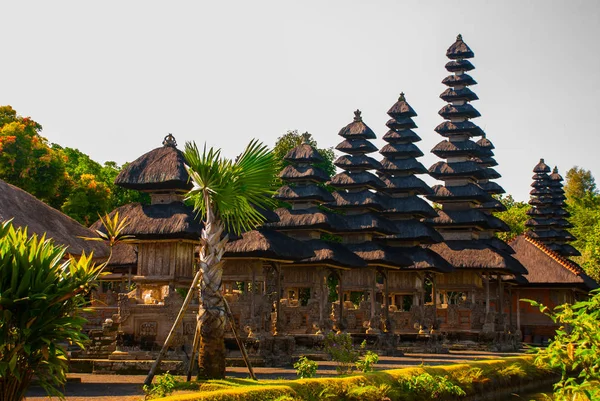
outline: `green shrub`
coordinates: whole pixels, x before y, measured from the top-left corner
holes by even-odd
[[[336,369],[339,374],[350,374],[353,370],[359,358],[359,352],[354,348],[351,335],[346,333],[336,334],[330,331],[325,340],[325,349],[333,361],[337,364]]]
[[[143,389],[146,395],[144,400],[147,400],[165,397],[172,394],[178,381],[175,377],[168,372],[167,372],[162,375],[157,376],[154,383],[149,386],[144,384]]]
[[[317,362],[310,360],[305,356],[301,356],[297,362],[293,366],[296,370],[297,376],[302,379],[305,378],[310,378],[314,377],[317,371],[318,367]]]
[[[367,351],[355,364],[356,368],[364,373],[373,372],[373,366],[379,362],[379,358],[378,354],[372,351]]]
[[[423,373],[418,375],[401,378],[399,382],[404,391],[416,393],[417,395],[430,398],[428,399],[436,399],[449,396],[465,396],[466,392],[459,386],[455,384],[447,376],[433,376],[428,373]]]

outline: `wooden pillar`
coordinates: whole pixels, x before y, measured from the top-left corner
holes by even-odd
[[[490,279],[489,274],[487,275],[485,275],[486,285],[486,318],[489,314],[490,310],[490,292],[489,283]]]
[[[324,320],[324,310],[327,303],[327,288],[326,284],[327,278],[327,270],[323,269],[324,268],[319,268],[318,273],[320,280],[320,288],[319,311],[319,330],[323,330]]]
[[[276,335],[281,328],[280,326],[281,318],[280,310],[281,290],[281,265],[273,263],[272,265],[276,270],[276,301],[275,310],[276,314],[275,331]]]
[[[339,310],[338,329],[340,330],[342,329],[342,325],[344,312],[344,302],[342,278],[342,272],[340,271],[338,275],[339,280],[338,283],[338,290]]]
[[[520,318],[520,290],[517,289],[516,294],[516,313],[517,323],[516,321],[517,327],[517,331],[520,331],[521,329]]]
[[[388,327],[389,321],[389,300],[388,279],[389,273],[388,269],[385,269],[383,273],[384,281],[384,292],[383,296],[384,312],[384,317],[386,324],[386,331],[389,331],[389,325]]]
[[[256,277],[255,267],[253,263],[251,266],[252,273],[251,276],[251,286],[252,290],[251,292],[249,291],[251,299],[250,302],[251,302],[250,309],[250,317],[251,321],[253,321],[255,317],[255,296],[256,287],[255,289],[256,283],[255,279]]]
[[[436,329],[437,327],[437,284],[436,273],[432,274],[432,284],[433,298],[434,316],[434,320],[432,329]]]
[[[504,292],[502,279],[500,274],[498,274],[498,290],[499,294],[498,298],[499,308],[499,320],[504,326],[505,324],[503,315],[504,307],[503,302],[504,296]]]
[[[510,285],[508,286],[509,306],[509,329],[512,329],[513,317],[513,311],[512,306],[513,302],[512,293],[512,286]],[[518,304],[517,302],[517,306],[518,308]]]
[[[376,278],[377,273],[376,269],[373,269],[372,279],[371,282],[370,297],[371,317],[372,318],[375,316],[376,312]]]

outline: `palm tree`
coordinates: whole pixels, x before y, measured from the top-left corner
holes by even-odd
[[[188,165],[187,169],[193,185],[186,198],[193,201],[195,211],[201,216],[204,226],[201,235],[200,265],[201,279],[199,286],[199,349],[198,356],[199,376],[212,379],[223,378],[225,374],[225,352],[224,337],[226,318],[225,306],[221,290],[223,267],[222,258],[228,238],[226,231],[237,234],[254,229],[261,225],[265,219],[254,206],[265,209],[274,207],[275,202],[272,198],[274,191],[278,169],[278,164],[272,152],[267,147],[256,140],[252,140],[243,153],[234,161],[220,158],[220,150],[205,148],[201,154],[195,143],[186,143],[184,154]]]

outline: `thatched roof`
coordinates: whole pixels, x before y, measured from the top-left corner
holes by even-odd
[[[458,101],[462,100],[467,101],[472,101],[480,99],[473,91],[467,87],[459,89],[447,88],[439,97],[445,101],[448,102]]]
[[[489,156],[484,156],[477,158],[475,158],[471,159],[484,167],[493,167],[498,165],[498,164],[494,158]]]
[[[185,239],[198,240],[202,229],[202,224],[196,218],[196,214],[191,207],[179,202],[174,202],[167,204],[162,204],[142,205],[138,203],[127,204],[116,209],[110,213],[111,218],[117,211],[119,214],[119,218],[127,220],[128,224],[123,233],[127,235],[131,235],[140,240],[153,239]],[[90,228],[104,231],[100,221],[96,221]]]
[[[296,261],[314,256],[313,250],[302,242],[292,238],[284,234],[268,229],[262,228],[262,229],[250,231],[242,234],[242,238],[227,243],[224,258],[258,258],[286,262]]]
[[[284,156],[284,160],[293,163],[316,163],[324,161],[324,159],[317,150],[307,143],[302,144],[297,146],[292,149]]]
[[[467,134],[471,136],[480,136],[484,135],[484,131],[479,127],[475,124],[469,121],[455,122],[448,121],[444,121],[435,128],[434,130],[439,134],[446,137],[449,137],[455,134]]]
[[[376,136],[372,130],[364,123],[362,119],[360,110],[357,110],[353,113],[355,114],[354,121],[343,128],[337,134],[345,138],[354,138],[371,139],[375,139]]]
[[[382,213],[387,216],[392,215],[397,216],[404,215],[408,215],[416,217],[433,217],[437,216],[437,213],[428,202],[415,195],[411,196],[403,197],[399,198],[388,196],[382,198],[382,203],[385,208]]]
[[[461,86],[468,86],[475,85],[478,83],[468,74],[465,73],[460,75],[450,75],[443,79],[442,82],[445,85],[450,87]]]
[[[579,266],[549,249],[542,243],[521,234],[509,243],[515,251],[514,257],[518,260],[527,268],[528,272],[526,277],[530,286],[540,286],[575,287],[590,290],[598,287],[598,284],[586,274]]]
[[[120,270],[126,269],[130,267],[132,268],[132,273],[135,274],[136,273],[138,257],[137,245],[126,243],[118,243],[112,248],[112,252],[111,257],[108,264],[109,270],[114,271],[117,267]]]
[[[345,244],[346,248],[353,252],[362,259],[370,266],[378,266],[396,268],[404,268],[412,265],[412,261],[404,255],[400,249],[376,243],[371,241],[357,244]]]
[[[409,129],[404,129],[402,130],[390,130],[381,138],[385,141],[389,143],[399,143],[416,142],[421,141],[420,136],[413,131]]]
[[[384,241],[399,242],[410,242],[415,241],[422,244],[429,243],[435,243],[443,241],[443,237],[436,230],[425,223],[414,219],[408,219],[406,220],[400,220],[394,221],[397,229],[395,234],[387,236],[383,239]]]
[[[13,219],[13,226],[18,227],[28,227],[28,235],[36,233],[39,237],[46,233],[47,238],[52,238],[55,244],[67,247],[67,252],[76,255],[93,252],[95,257],[107,257],[109,248],[101,242],[87,241],[79,237],[97,237],[95,232],[83,226],[76,221],[57,210],[47,205],[30,194],[0,179],[0,221]]]
[[[547,165],[545,163],[543,158],[541,158],[538,164],[534,167],[533,172],[536,173],[550,173],[551,171],[550,167]]]
[[[494,198],[493,197],[476,184],[469,183],[461,186],[450,186],[436,185],[432,186],[433,194],[428,196],[428,199],[434,202],[454,201],[463,200],[468,200],[482,203],[490,201]]]
[[[381,149],[379,153],[386,157],[400,156],[409,157],[418,157],[423,156],[422,152],[417,146],[412,143],[388,143]]]
[[[397,130],[410,129],[418,128],[414,121],[410,118],[392,118],[387,121],[386,124],[387,127],[393,130]]]
[[[373,213],[360,213],[362,214],[351,215],[347,215],[343,217],[347,227],[343,231],[343,233],[372,233],[375,235],[391,235],[397,233],[397,227],[394,222]]]
[[[470,227],[468,226],[477,227],[484,229],[492,229],[500,231],[510,231],[509,227],[499,219],[493,216],[491,216],[477,209],[470,209],[466,210],[438,210],[438,217],[425,220],[431,223],[437,228],[448,227]]]
[[[343,268],[358,268],[367,266],[365,262],[357,255],[341,244],[333,242],[328,242],[321,240],[316,239],[312,240],[306,241],[303,243],[310,248],[314,252],[315,256],[298,261],[293,264],[300,265],[311,264],[309,265],[320,264]]]
[[[396,119],[401,118],[408,118],[417,116],[417,114],[414,110],[406,101],[404,93],[401,93],[397,102],[388,110],[387,114],[391,117]]]
[[[288,165],[280,172],[279,177],[286,182],[309,181],[320,183],[325,182],[329,179],[329,175],[325,171],[318,167],[307,165],[296,166],[292,165]]]
[[[511,255],[515,253],[514,249],[505,242],[496,237],[493,237],[488,239],[482,240],[480,241],[484,241],[495,248],[505,252]]]
[[[403,254],[411,260],[413,264],[408,268],[417,270],[447,273],[454,271],[454,269],[451,264],[439,255],[430,249],[417,246],[413,247],[401,248]]]
[[[556,182],[556,181],[560,182],[563,181],[563,177],[558,173],[558,170],[556,166],[555,166],[552,172],[549,176],[549,177],[551,180]],[[557,185],[559,185],[558,183]]]
[[[359,139],[346,140],[337,145],[336,149],[342,152],[350,154],[365,154],[372,153],[378,150],[377,147],[367,140],[366,139],[358,138]]]
[[[360,155],[343,155],[337,159],[334,163],[334,165],[342,169],[348,170],[367,169],[365,170],[377,169],[381,168],[381,164],[378,161],[371,157],[362,154]]]
[[[459,118],[474,118],[482,116],[472,105],[466,103],[461,105],[455,105],[449,104],[444,106],[439,110],[438,114],[446,119]]]
[[[379,211],[383,209],[381,195],[378,194],[365,189],[357,192],[349,192],[337,191],[332,193],[334,199],[334,202],[328,204],[327,206],[333,209],[346,209],[367,208],[373,210]]]
[[[418,161],[414,158],[399,159],[386,157],[382,159],[381,164],[381,168],[378,169],[378,172],[386,174],[392,174],[401,172],[405,173],[416,174],[422,174],[427,173],[427,169]]]
[[[324,188],[317,185],[305,185],[291,186],[285,185],[278,189],[277,193],[274,197],[277,199],[285,201],[314,201],[323,203],[327,202],[331,202],[334,200],[331,194]]]
[[[401,176],[395,177],[387,176],[383,176],[382,180],[385,185],[381,190],[388,193],[401,193],[412,192],[423,195],[431,194],[432,192],[431,188],[422,180],[414,175],[409,175],[407,176]]]
[[[504,189],[498,184],[492,181],[488,181],[490,182],[481,183],[481,182],[477,184],[485,191],[489,194],[500,194],[505,193]]]
[[[581,256],[581,253],[575,248],[572,245],[568,244],[561,244],[561,250],[558,252],[562,255],[567,256]]]
[[[384,187],[385,185],[378,177],[371,173],[366,171],[360,171],[358,172],[342,172],[334,176],[328,183],[330,185],[336,188],[350,189],[357,188],[369,188],[376,189]]]
[[[123,168],[115,180],[115,184],[128,189],[149,191],[156,190],[172,190],[187,191],[191,189],[193,185],[189,182],[189,176],[185,168],[185,159],[183,153],[177,148],[175,141],[167,141],[168,137],[163,142],[164,146],[155,149],[141,156],[127,166]]]
[[[480,209],[487,210],[495,212],[502,212],[507,211],[507,210],[506,206],[499,201],[494,198],[493,198],[488,201],[483,203],[478,206]]]
[[[463,60],[452,60],[448,62],[445,66],[446,70],[450,72],[469,71],[475,69],[475,68],[471,62],[465,59],[461,59]]]
[[[462,155],[480,156],[485,154],[481,147],[474,142],[470,140],[466,140],[458,142],[454,142],[445,140],[438,143],[431,151],[431,152],[441,158],[445,158],[454,157]]]
[[[431,166],[429,170],[430,175],[437,179],[443,180],[444,178],[461,177],[471,177],[481,179],[490,178],[483,167],[475,162],[471,161],[453,162],[449,163],[442,161],[440,161]]]
[[[485,241],[479,240],[450,240],[440,243],[432,245],[428,247],[446,260],[456,269],[464,269],[484,271],[499,273],[526,274],[527,272],[526,268],[522,266],[520,262],[507,253],[495,248]]]
[[[480,147],[491,150],[494,149],[495,149],[495,147],[491,141],[485,136],[482,137],[482,138],[477,141],[477,143]]]
[[[347,225],[343,216],[322,210],[315,207],[301,210],[291,210],[284,208],[280,208],[275,210],[280,220],[279,222],[270,223],[266,223],[264,227],[272,228],[284,231],[287,230],[319,230],[327,232],[336,232],[347,229]]]
[[[463,40],[461,35],[459,34],[455,42],[447,49],[446,56],[451,59],[468,59],[474,57],[474,53]]]

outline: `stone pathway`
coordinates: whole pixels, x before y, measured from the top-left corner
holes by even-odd
[[[136,401],[143,400],[144,394],[142,387],[145,375],[106,375],[84,374],[69,374],[69,381],[65,387],[66,401]],[[380,361],[377,365],[377,369],[384,370],[404,367],[417,366],[421,364],[430,365],[437,365],[459,363],[475,360],[488,359],[518,355],[523,355],[518,353],[499,353],[480,351],[450,351],[450,354],[429,354],[413,353],[400,357],[380,357]],[[293,367],[279,368],[257,367],[253,369],[259,379],[293,379],[297,376]],[[335,363],[330,361],[319,361],[318,376],[336,376]],[[28,394],[27,401],[45,401],[49,400],[42,389],[38,387],[33,387]],[[227,367],[227,375],[233,377],[248,378],[248,372],[246,368],[238,367]],[[180,379],[185,380],[182,376]]]

